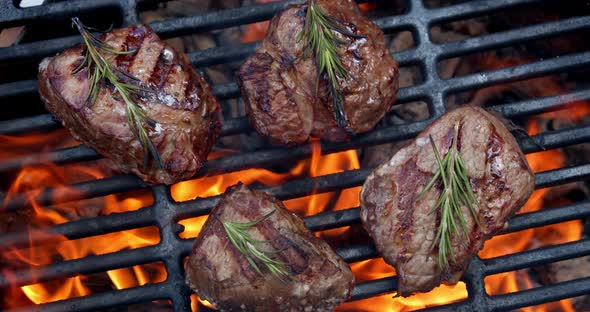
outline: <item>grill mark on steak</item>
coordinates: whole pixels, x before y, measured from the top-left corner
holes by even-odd
[[[273,230],[277,233],[273,235],[278,235],[271,242],[271,244],[276,251],[278,251],[278,254],[281,259],[281,261],[287,264],[287,266],[293,274],[300,274],[304,272],[308,266],[307,257],[306,253],[296,244],[286,236],[279,234],[279,232],[274,229]]]
[[[132,26],[128,31],[121,50],[127,51],[136,50],[132,53],[118,54],[115,61],[116,67],[127,72],[129,72],[131,66],[147,34],[146,29],[142,27]]]
[[[292,273],[297,274],[304,272],[308,265],[306,253],[295,243],[293,241],[283,234],[269,222],[262,222],[256,225],[257,230],[264,236],[265,240],[268,240],[273,249],[278,252],[278,254],[282,262],[286,263]]]
[[[459,121],[458,132],[456,135],[456,141],[457,151],[459,152],[461,151],[462,135],[463,121]]]
[[[336,273],[340,271],[341,270],[330,261],[325,259],[321,266],[321,273],[325,274],[326,275],[331,275]]]
[[[273,59],[268,53],[258,53],[255,55],[257,58],[257,62],[253,62],[252,66],[246,67],[240,73],[240,81],[253,81],[253,87],[251,91],[253,91],[256,104],[263,112],[267,113],[271,110],[270,98],[268,92],[269,88],[269,84],[266,78],[267,73],[270,71]]]
[[[417,188],[427,180],[428,175],[424,173],[418,168],[415,160],[405,162],[396,178],[397,181],[403,181],[403,183],[396,183],[398,194],[398,202],[397,204],[401,211],[397,216],[399,220],[399,227],[395,229],[396,233],[395,237],[400,240],[401,246],[401,254],[407,252],[414,230],[414,219],[416,199],[418,193]]]
[[[258,274],[255,270],[250,264],[246,257],[235,247],[227,235],[223,226],[223,221],[219,219],[217,215],[213,215],[215,223],[215,225],[211,228],[215,229],[213,231],[218,237],[222,243],[233,256],[233,258],[237,260],[238,265],[240,266],[241,272],[250,282],[256,279]],[[218,261],[217,259],[213,259],[212,262]]]
[[[455,137],[455,129],[454,127],[450,127],[450,128],[447,133],[446,132],[444,143],[443,141],[442,147],[437,147],[438,150],[442,159],[444,158],[446,154],[444,151],[448,151],[452,145],[453,141]],[[435,167],[438,168],[438,165]]]
[[[172,68],[173,62],[166,59],[165,54],[166,48],[161,50],[161,51],[157,62],[148,81],[148,83],[152,85],[160,92],[163,87],[164,83],[165,83],[170,71]]]
[[[229,241],[223,236],[225,235],[220,235],[222,231],[219,231],[219,227],[218,227],[212,226],[214,227],[209,227],[204,229],[203,231],[203,235],[214,235],[221,241],[225,240],[224,244],[226,245]],[[200,258],[206,263],[204,265],[212,271],[212,275],[214,276],[218,276],[218,272],[217,267],[213,264],[215,264],[215,259],[211,259],[207,253]],[[217,221],[219,220],[215,219],[211,221],[219,222]]]

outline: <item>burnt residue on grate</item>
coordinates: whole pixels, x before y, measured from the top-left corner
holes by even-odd
[[[400,1],[406,9],[387,15],[380,11],[374,14],[374,21],[392,38],[390,47],[395,57],[407,72],[407,81],[398,96],[399,107],[375,130],[344,143],[321,143],[322,153],[327,154],[346,150],[388,145],[390,149],[413,137],[460,99],[478,99],[506,117],[520,119],[590,99],[590,89],[580,88],[538,97],[523,94],[521,87],[503,89],[500,98],[488,97],[485,89],[502,84],[569,72],[590,66],[590,52],[572,50],[554,57],[543,56],[524,62],[462,71],[454,59],[541,40],[590,29],[590,17],[578,14],[536,23],[516,24],[489,32],[466,27],[458,21],[469,19],[481,21],[481,17],[537,5],[537,0],[484,0],[446,5],[447,1]],[[23,309],[29,311],[95,310],[166,299],[175,311],[190,311],[190,289],[185,285],[182,261],[190,250],[193,241],[179,238],[179,220],[207,214],[217,202],[217,197],[200,198],[179,203],[172,199],[169,188],[164,186],[149,187],[135,177],[117,175],[101,179],[85,181],[67,187],[45,188],[35,196],[35,201],[42,205],[82,200],[141,189],[152,191],[154,204],[138,210],[78,220],[48,227],[41,236],[30,242],[27,232],[12,232],[0,234],[0,249],[45,244],[59,234],[74,239],[156,225],[160,233],[159,243],[130,250],[54,263],[34,270],[26,268],[15,269],[10,278],[0,275],[0,286],[21,285],[149,263],[161,263],[166,267],[167,279],[161,283],[114,291],[107,291]],[[555,279],[548,285],[513,293],[490,296],[485,291],[484,277],[498,273],[545,265],[563,260],[590,255],[590,244],[587,238],[578,241],[492,258],[474,260],[464,278],[469,296],[467,300],[430,310],[489,311],[508,310],[590,293],[590,273],[570,281]],[[113,0],[97,1],[73,0],[57,2],[26,9],[15,7],[10,0],[0,3],[0,28],[21,26],[40,27],[54,23],[64,26],[72,15],[91,16],[99,12],[111,12],[117,27],[140,22],[140,10],[159,7],[159,1]],[[211,32],[265,20],[295,1],[255,4],[251,5],[151,21],[150,26],[164,38]],[[312,154],[312,147],[306,145],[279,149],[265,146],[212,160],[196,176],[214,175],[304,159]],[[30,74],[38,61],[81,41],[63,28],[59,33],[46,32],[42,37],[28,37],[20,44],[0,49],[0,66],[14,72],[17,64],[24,64]],[[344,189],[361,185],[375,163],[370,163],[361,169],[293,181],[263,189],[281,199],[289,199]],[[545,131],[531,137],[517,136],[522,149],[527,153],[572,146],[590,142],[590,126],[586,124],[558,124],[540,119]],[[511,232],[590,217],[590,201],[582,195],[582,200],[546,210],[519,215],[511,219],[507,232]],[[11,173],[25,166],[35,166],[48,162],[65,165],[102,159],[87,146],[74,146],[0,161],[0,174]],[[255,50],[256,43],[230,43],[188,53],[193,65],[204,69],[228,63],[240,62]],[[0,120],[0,134],[12,135],[54,130],[61,127],[39,106],[34,114],[7,114]],[[1,79],[0,97],[5,104],[4,112],[12,102],[40,105],[36,99],[37,85],[26,73]],[[587,180],[590,176],[590,162],[582,157],[573,166],[537,173],[536,186],[540,188]],[[315,231],[359,224],[359,208],[324,212],[305,218],[307,226]],[[396,291],[396,277],[388,277],[357,284],[351,301]],[[378,257],[374,245],[363,244],[338,247],[337,251],[348,263]],[[252,132],[246,118],[236,116],[225,121],[222,132],[225,137]],[[216,84],[213,91],[221,100],[234,100],[239,97],[239,89],[232,79]],[[31,205],[30,198],[23,194],[16,194],[7,199],[0,191],[0,199],[9,211],[20,211]],[[440,31],[450,27],[453,31],[451,38],[440,38]],[[578,155],[588,150],[578,150],[570,152]],[[459,71],[462,75],[446,74],[450,71]],[[418,101],[420,106],[403,106]]]

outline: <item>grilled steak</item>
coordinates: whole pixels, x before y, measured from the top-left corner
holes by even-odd
[[[239,184],[227,190],[219,203],[213,210],[196,240],[189,259],[185,266],[188,284],[200,297],[214,303],[221,311],[330,311],[350,295],[354,284],[354,277],[348,265],[322,240],[314,236],[304,225],[301,219],[287,210],[281,202],[267,194],[250,190],[246,186]],[[261,272],[256,271],[244,255],[230,241],[222,223],[231,222],[243,223],[259,220],[274,211],[272,215],[246,231],[254,239],[266,241],[255,245],[262,250],[265,250],[277,260],[285,264],[287,278],[282,278],[273,274],[259,261],[254,259]]]
[[[465,106],[448,112],[419,134],[415,141],[398,151],[391,159],[374,170],[366,180],[361,193],[361,217],[364,227],[374,240],[378,249],[388,263],[395,266],[398,277],[398,293],[402,296],[408,296],[415,292],[427,292],[443,282],[456,284],[468,266],[471,259],[482,247],[485,241],[505,227],[507,219],[525,203],[534,188],[534,175],[513,137],[499,120],[481,108]],[[462,234],[451,235],[452,250],[456,260],[444,273],[437,263],[438,249],[432,247],[440,222],[440,211],[431,214],[441,193],[442,185],[435,185],[422,196],[418,196],[439,168],[428,136],[431,136],[442,157],[447,154],[453,140],[457,140],[457,148],[465,164],[471,186],[478,202],[475,206],[476,223],[465,204],[461,206],[461,212],[466,222],[468,237]],[[455,133],[457,124],[459,131]]]
[[[143,147],[130,128],[123,99],[110,85],[102,85],[94,102],[87,101],[90,87],[87,67],[74,74],[74,70],[82,63],[86,48],[83,44],[66,50],[54,57],[43,60],[39,67],[39,92],[47,108],[76,138],[112,160],[112,165],[117,170],[134,173],[147,182],[170,184],[193,176],[202,165],[219,134],[220,124],[218,113],[220,108],[219,103],[213,96],[209,85],[191,66],[186,55],[177,52],[162,40],[147,26],[140,25],[115,30],[102,36],[103,41],[118,51],[135,50],[132,54],[109,54],[107,61],[115,68],[137,78],[137,84],[154,92],[136,99],[138,104],[142,106],[147,116],[157,122],[148,134],[162,159],[162,169],[152,164],[144,167],[145,153]]]
[[[344,111],[347,119],[347,126],[339,127],[334,117],[333,104],[326,75],[322,75],[318,85],[317,61],[313,57],[304,57],[306,43],[299,37],[305,21],[308,5],[294,5],[277,14],[272,20],[266,36],[257,50],[240,69],[237,75],[250,121],[259,134],[273,142],[285,145],[292,145],[304,142],[311,136],[333,141],[343,141],[348,139],[351,133],[362,133],[370,130],[375,126],[394,103],[398,87],[398,66],[385,45],[382,31],[372,22],[362,15],[356,3],[351,0],[319,0],[314,2],[321,7],[326,14],[341,20],[342,24],[349,32],[365,38],[349,37],[334,33],[346,43],[339,50],[340,59],[349,77],[345,79],[338,79],[342,90]]]

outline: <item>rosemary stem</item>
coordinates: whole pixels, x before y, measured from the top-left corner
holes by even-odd
[[[417,198],[418,199],[424,195],[428,190],[432,189],[438,180],[440,179],[442,186],[439,197],[430,213],[437,212],[438,225],[435,237],[432,243],[432,249],[438,248],[438,264],[441,271],[448,272],[450,263],[456,263],[455,254],[453,247],[453,239],[459,237],[469,239],[469,233],[467,227],[467,223],[463,214],[463,207],[467,207],[476,224],[479,225],[479,221],[475,211],[474,206],[478,204],[470,184],[467,169],[458,149],[458,141],[460,126],[458,122],[454,126],[454,133],[451,145],[443,159],[434,142],[432,136],[429,137],[438,167],[431,179],[420,193]],[[461,243],[466,249],[468,245],[461,240]]]
[[[81,34],[86,50],[82,63],[73,70],[71,74],[75,74],[85,67],[87,68],[87,77],[90,85],[88,96],[86,102],[91,103],[95,101],[99,94],[101,89],[107,83],[113,87],[115,92],[119,95],[124,102],[129,128],[141,145],[144,153],[144,167],[147,167],[150,154],[153,157],[158,168],[163,168],[162,162],[155,144],[150,140],[147,128],[151,128],[156,123],[148,118],[146,113],[140,105],[133,99],[139,95],[140,90],[149,91],[137,85],[124,82],[120,78],[121,75],[136,80],[133,76],[112,66],[107,59],[106,53],[117,55],[133,53],[135,51],[119,51],[109,45],[91,33],[91,29],[83,25],[77,17],[71,19],[73,24]]]

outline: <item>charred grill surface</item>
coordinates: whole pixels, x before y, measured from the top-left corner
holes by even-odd
[[[590,28],[590,16],[579,16],[441,44],[432,42],[428,32],[430,26],[445,22],[501,12],[512,7],[540,2],[535,0],[488,0],[468,2],[440,8],[425,8],[422,0],[408,0],[408,10],[401,15],[380,17],[373,21],[387,34],[405,30],[412,31],[416,44],[415,48],[393,54],[401,66],[418,65],[423,69],[424,80],[423,84],[399,89],[397,100],[399,104],[420,99],[430,104],[430,118],[425,121],[378,128],[346,143],[322,143],[322,152],[328,153],[412,138],[446,111],[445,96],[455,92],[590,66],[590,52],[576,52],[556,58],[547,58],[527,64],[442,80],[436,69],[437,60],[504,47],[519,42],[537,40]],[[165,298],[170,299],[174,311],[191,311],[188,288],[181,262],[190,252],[193,241],[179,238],[177,220],[207,214],[218,201],[214,197],[179,203],[171,200],[169,187],[157,186],[153,190],[154,204],[135,211],[92,218],[52,226],[46,231],[74,239],[151,225],[159,226],[162,241],[157,245],[52,264],[30,273],[28,269],[16,272],[10,279],[0,276],[0,286],[9,287],[12,283],[23,285],[81,274],[88,274],[151,262],[160,261],[165,265],[168,277],[165,282],[128,289],[109,291],[42,305],[35,309],[45,311],[84,310],[94,311]],[[474,258],[463,279],[468,287],[469,299],[433,310],[484,311],[510,310],[590,293],[590,277],[519,292],[494,296],[487,295],[483,281],[484,276],[590,255],[590,241],[584,239],[575,242],[489,259]],[[138,25],[137,0],[115,0],[99,1],[73,0],[53,3],[38,7],[24,9],[13,6],[14,1],[0,1],[0,23],[2,27],[36,25],[51,22],[68,20],[75,15],[92,14],[98,10],[108,8],[122,12],[123,26]],[[266,20],[290,5],[304,1],[283,1],[150,23],[151,28],[163,39]],[[280,199],[287,199],[361,185],[371,170],[363,169],[292,182],[264,190]],[[115,176],[110,178],[85,182],[72,186],[81,193],[72,197],[59,189],[49,188],[39,193],[38,202],[43,205],[113,194],[148,187],[134,176]],[[206,171],[215,174],[281,162],[285,159],[301,159],[312,154],[308,145],[285,149],[269,149],[224,157],[207,163]],[[0,49],[0,62],[5,65],[15,61],[36,63],[80,42],[79,35],[24,43]],[[509,220],[508,232],[590,217],[590,202],[584,201],[514,217]],[[492,107],[507,117],[522,117],[561,107],[590,98],[590,90],[582,89],[574,92]],[[590,142],[589,126],[580,127],[547,132],[517,141],[524,153],[529,153],[583,143]],[[48,160],[63,164],[93,160],[101,157],[84,145],[49,153],[5,161],[0,164],[0,172],[5,172]],[[254,52],[256,44],[239,44],[229,47],[222,47],[190,53],[188,57],[194,66],[203,67],[239,60]],[[0,134],[14,134],[53,130],[61,126],[48,114],[0,122]],[[590,164],[580,164],[575,166],[537,173],[535,186],[541,188],[590,178]],[[334,228],[360,223],[359,207],[345,210],[325,213],[305,218],[306,225],[314,230]],[[0,85],[0,98],[10,105],[37,93],[37,81],[9,79]],[[398,278],[393,276],[355,284],[351,301],[396,291]],[[340,247],[336,252],[349,263],[379,256],[374,245]],[[31,240],[26,232],[1,234],[0,247],[37,245],[46,242],[51,236],[36,237]],[[246,119],[231,119],[224,122],[222,136],[251,131]],[[219,99],[238,98],[240,91],[236,83],[213,86],[213,92]],[[31,204],[23,194],[16,195],[5,206],[11,210],[19,210]],[[32,311],[28,306],[21,311]]]

